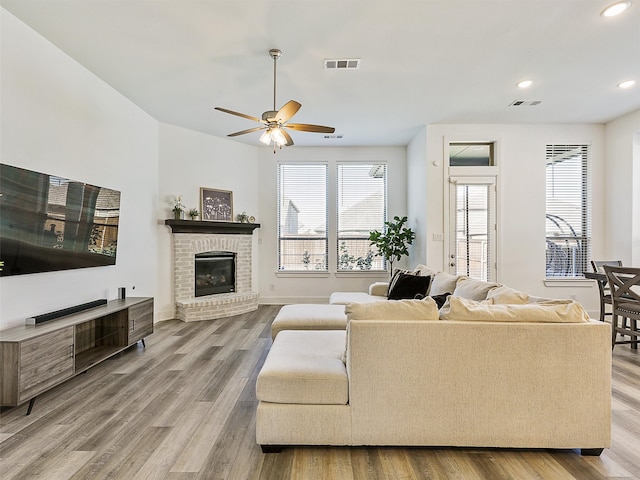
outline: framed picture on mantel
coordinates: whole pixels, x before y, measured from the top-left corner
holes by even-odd
[[[200,188],[201,212],[201,218],[205,221],[233,221],[233,212],[232,191],[219,190],[203,187]]]

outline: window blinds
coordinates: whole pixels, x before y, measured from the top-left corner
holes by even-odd
[[[372,230],[383,231],[386,218],[386,164],[356,163],[337,163],[337,210],[337,267],[338,271],[355,270],[381,270],[385,268],[384,259],[375,255],[368,239]]]
[[[591,212],[589,166],[589,145],[547,145],[546,150],[546,277],[581,277],[587,268],[590,251],[590,216]]]
[[[327,235],[327,164],[318,164],[304,163],[302,164],[279,164],[277,185],[279,202],[278,215],[278,267],[280,271],[289,270],[293,271],[308,270],[327,271],[328,240]]]

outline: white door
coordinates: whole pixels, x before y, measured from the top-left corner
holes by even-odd
[[[449,192],[449,250],[447,259],[450,273],[457,275],[464,275],[474,278],[487,281],[495,281],[497,264],[496,253],[496,182],[495,177],[451,177]]]

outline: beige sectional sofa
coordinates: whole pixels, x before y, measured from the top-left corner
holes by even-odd
[[[264,451],[277,451],[287,445],[379,445],[581,449],[584,454],[599,454],[611,442],[611,353],[609,324],[590,320],[580,305],[570,301],[544,301],[500,285],[488,288],[484,301],[454,296],[439,310],[432,299],[376,302],[349,302],[344,306],[347,329],[283,329],[276,333],[273,346],[257,379],[256,392],[258,400],[256,438]],[[482,295],[468,288],[467,295]]]

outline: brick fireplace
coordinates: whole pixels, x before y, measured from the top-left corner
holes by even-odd
[[[174,292],[177,318],[186,322],[208,320],[227,317],[257,310],[259,294],[252,291],[252,231],[260,225],[232,222],[219,222],[176,220],[166,220],[165,223],[173,229]],[[235,284],[234,291],[229,293],[220,293],[196,297],[195,280],[196,273],[195,256],[207,252],[224,252],[232,254],[235,258]]]

